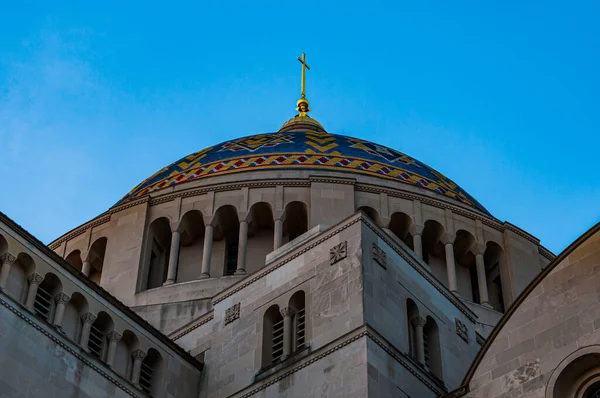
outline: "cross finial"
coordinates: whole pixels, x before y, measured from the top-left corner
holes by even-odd
[[[300,113],[300,116],[306,116],[307,112],[310,112],[308,99],[306,99],[305,90],[306,73],[306,69],[310,70],[309,66],[306,62],[306,57],[305,53],[302,53],[302,57],[297,57],[298,61],[302,64],[301,85],[301,97],[297,103],[297,109]]]

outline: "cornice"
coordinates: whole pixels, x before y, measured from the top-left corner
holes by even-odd
[[[102,376],[114,385],[132,397],[141,398],[146,396],[142,394],[138,395],[137,393],[128,387],[118,379],[114,377],[87,357],[86,355],[82,355],[80,350],[74,350],[66,343],[61,339],[58,338],[43,327],[37,322],[35,322],[21,311],[0,297],[0,304],[8,309],[31,326],[54,342],[56,344]]]
[[[328,176],[311,175],[309,178],[310,182],[327,183],[342,184],[355,185],[356,183],[356,179],[354,178],[334,177]]]
[[[304,243],[302,248],[298,250],[262,271],[256,274],[253,274],[231,286],[226,289],[213,298],[213,306],[229,297],[260,279],[291,261],[327,240],[360,221],[364,217],[352,215],[357,218],[355,218],[348,221],[341,226],[334,229],[330,229],[330,232],[322,235],[317,235],[318,239],[309,244],[310,241]]]
[[[105,223],[109,222],[111,218],[111,214],[104,213],[96,218],[64,235],[47,246],[53,250],[57,248],[64,242],[72,239],[85,233],[89,229],[96,227]]]
[[[407,254],[406,250],[401,250],[396,242],[389,237],[389,235],[384,232],[372,222],[368,216],[365,215],[360,217],[366,225],[382,240],[386,242],[390,248],[396,252],[402,258],[445,297],[460,311],[470,320],[474,323],[476,323],[477,315],[474,313],[465,305],[440,282],[411,256]]]
[[[539,247],[538,245],[538,251],[540,255],[541,255],[550,261],[551,261],[556,257],[554,254],[544,247],[540,245]]]
[[[212,309],[206,317],[206,315],[199,319],[193,321],[177,329],[167,336],[174,341],[175,341],[183,337],[189,333],[205,324],[214,319],[214,313]]]
[[[521,229],[514,225],[509,222],[505,221],[503,224],[504,228],[522,237],[539,246],[540,242],[539,240],[532,236],[527,233]]]

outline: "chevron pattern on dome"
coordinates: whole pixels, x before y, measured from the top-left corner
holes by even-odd
[[[435,192],[488,213],[486,209],[464,190],[447,177],[414,158],[393,149],[360,139],[323,132],[307,131],[290,131],[249,136],[224,142],[187,156],[163,168],[139,184],[120,200],[116,205],[120,205],[152,193],[161,189],[207,177],[249,171],[279,169],[307,169],[349,172],[375,176],[415,186]]]

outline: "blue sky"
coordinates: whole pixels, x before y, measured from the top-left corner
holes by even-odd
[[[308,74],[307,92],[314,116],[331,132],[372,140],[414,156],[455,180],[501,220],[507,220],[538,237],[547,248],[557,253],[600,219],[600,179],[597,153],[600,146],[600,26],[597,22],[600,3],[592,1],[501,1],[290,2],[272,1],[250,2],[11,2],[5,1],[0,11],[0,138],[3,144],[0,172],[5,178],[0,193],[0,209],[46,243],[104,211],[139,182],[168,163],[197,150],[230,138],[277,130],[293,113],[299,90],[299,65],[295,58],[305,51],[312,69]]]

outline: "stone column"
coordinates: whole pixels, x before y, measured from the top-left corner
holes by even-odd
[[[177,275],[178,262],[180,247],[180,242],[181,234],[177,231],[172,231],[171,247],[168,266],[167,279],[163,285],[170,285],[175,283]]]
[[[83,276],[89,277],[91,270],[91,263],[88,261],[84,261],[82,267],[82,273],[85,275]]]
[[[420,259],[423,259],[422,239],[422,238],[420,234],[416,234],[414,235],[413,236],[413,242],[414,252],[416,256]]]
[[[477,252],[476,257],[476,267],[478,282],[479,293],[480,299],[480,304],[491,308],[491,305],[489,303],[489,297],[488,293],[487,284],[486,274],[483,254]]]
[[[109,343],[106,362],[109,367],[114,368],[114,362],[116,354],[117,345],[122,336],[113,330],[107,334],[107,338]]]
[[[91,327],[93,323],[96,319],[96,316],[88,312],[82,315],[81,318],[83,323],[81,336],[80,341],[80,346],[85,350],[89,352],[88,344],[90,335]]]
[[[248,225],[248,221],[241,221],[239,228],[238,249],[237,268],[235,272],[236,275],[242,275],[246,274],[246,255],[247,247]]]
[[[70,297],[65,294],[61,292],[61,293],[57,294],[55,298],[56,304],[55,316],[54,317],[53,324],[58,330],[62,330],[62,325],[64,316],[65,308],[70,299]]]
[[[205,279],[210,277],[210,267],[212,247],[213,235],[214,227],[210,224],[205,226],[204,243],[203,250],[202,267],[202,271],[200,279]]]
[[[132,353],[132,357],[134,361],[133,364],[133,368],[132,372],[131,381],[135,386],[140,387],[139,381],[142,361],[146,357],[146,353],[139,349],[137,349]]]
[[[292,340],[293,336],[292,323],[293,310],[289,307],[285,307],[280,310],[284,322],[283,327],[283,351],[282,360],[284,360],[291,354],[292,346]]]
[[[25,305],[27,309],[33,312],[34,308],[35,299],[37,295],[37,291],[39,286],[43,281],[44,278],[40,275],[36,273],[34,273],[28,276],[29,287],[26,300]]]
[[[453,245],[452,243],[446,243],[445,245],[446,263],[447,267],[448,285],[449,290],[454,293],[458,293],[457,286],[457,281],[455,265]]]
[[[4,253],[0,258],[1,265],[0,274],[0,290],[4,290],[6,287],[10,271],[11,265],[16,261],[16,257],[8,253]]]
[[[423,328],[427,320],[421,317],[416,317],[411,320],[415,328],[415,348],[416,352],[415,353],[417,361],[423,365],[425,365],[424,340],[423,332]]]
[[[275,250],[282,246],[283,236],[283,220],[281,219],[276,219],[274,225],[274,250]]]

